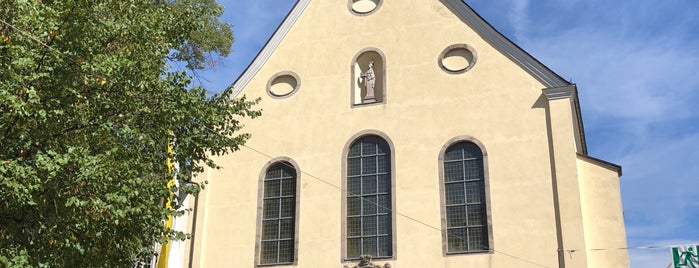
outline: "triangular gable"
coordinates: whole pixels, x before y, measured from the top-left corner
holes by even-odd
[[[439,0],[444,4],[460,19],[477,32],[481,37],[543,84],[550,88],[568,86],[572,84],[562,78],[503,35],[487,22],[467,4],[461,0]],[[233,96],[237,96],[267,61],[307,7],[311,0],[299,0],[291,10],[272,36],[255,58],[242,74],[238,78],[228,90],[233,90]]]
[[[576,87],[575,85],[567,81],[540,62],[497,30],[462,0],[439,0],[459,18],[496,49],[548,88]],[[235,97],[242,91],[268,60],[304,12],[311,0],[299,0],[291,10],[255,58],[228,90],[232,90],[232,96]],[[587,155],[587,149],[583,122],[577,92],[573,98],[578,133],[581,144],[581,153]]]

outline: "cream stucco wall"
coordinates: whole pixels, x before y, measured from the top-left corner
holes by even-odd
[[[629,267],[626,247],[626,236],[624,226],[622,205],[620,193],[619,174],[613,167],[606,167],[598,161],[584,156],[578,156],[578,170],[580,170],[580,182],[584,219],[586,246],[588,250],[589,267]]]
[[[267,62],[241,92],[249,98],[261,98],[262,117],[246,122],[244,131],[253,134],[245,149],[217,159],[223,170],[207,170],[208,187],[200,198],[195,241],[194,267],[255,267],[259,180],[270,158],[289,157],[299,166],[297,267],[343,267],[342,240],[342,180],[343,149],[357,133],[368,130],[383,132],[394,146],[394,208],[400,215],[395,216],[394,231],[396,245],[393,259],[388,261],[395,267],[539,267],[558,267],[558,230],[554,202],[556,190],[552,181],[554,172],[563,172],[576,192],[559,195],[559,200],[576,210],[562,222],[580,229],[572,230],[576,246],[605,244],[599,236],[624,230],[620,214],[620,203],[609,212],[591,212],[602,208],[607,199],[618,198],[618,181],[614,191],[598,193],[596,187],[614,186],[612,182],[596,183],[595,176],[605,176],[605,180],[614,180],[613,176],[576,161],[572,111],[564,104],[552,113],[563,109],[565,119],[550,120],[549,102],[542,93],[544,85],[485,41],[439,1],[402,0],[384,2],[376,12],[367,16],[355,16],[348,11],[345,1],[312,1]],[[476,138],[487,150],[487,157],[493,253],[444,256],[442,245],[439,181],[439,152],[451,138],[466,135]],[[351,62],[358,52],[370,47],[377,48],[385,55],[386,77],[386,101],[382,104],[352,107]],[[436,64],[439,53],[452,44],[468,44],[478,53],[478,60],[473,69],[463,74],[447,74]],[[281,99],[273,99],[265,92],[268,81],[275,73],[290,70],[300,76],[301,86],[293,96]],[[626,257],[580,253],[568,267],[582,267],[611,259]],[[607,217],[610,222],[603,226],[594,224],[594,217]],[[591,179],[578,182],[578,168]],[[563,155],[566,160],[552,161],[557,154]],[[581,207],[581,201],[592,203]]]

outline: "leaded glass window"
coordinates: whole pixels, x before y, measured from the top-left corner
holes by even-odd
[[[485,187],[483,156],[482,152],[478,146],[470,142],[460,142],[448,148],[444,156],[444,194],[446,203],[447,237],[447,253],[459,253],[479,251],[485,251],[489,249],[488,227],[486,210]]]
[[[347,159],[347,221],[346,225],[347,239],[347,259],[357,259],[362,255],[370,255],[376,258],[392,257],[392,236],[391,165],[390,149],[386,141],[376,136],[367,136],[360,139],[351,145]]]
[[[285,162],[281,162],[273,165],[268,169],[265,176],[263,189],[264,195],[263,202],[261,244],[260,251],[260,264],[287,264],[294,263],[296,211],[296,172],[291,164]]]

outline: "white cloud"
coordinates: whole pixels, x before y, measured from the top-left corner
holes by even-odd
[[[697,244],[697,241],[681,240],[661,240],[657,241],[650,241],[650,244],[637,245],[631,247],[642,247],[629,250],[630,260],[630,267],[637,268],[659,268],[672,267],[671,262],[672,262],[671,247],[681,245],[693,245]],[[659,248],[641,248],[646,246],[662,246]]]
[[[637,249],[629,251],[630,261],[630,267],[639,268],[660,268],[671,267],[672,257],[669,249]]]
[[[513,25],[515,33],[515,37],[518,39],[526,34],[526,31],[529,25],[528,11],[529,5],[529,0],[512,0],[511,5],[509,11],[509,22]]]
[[[572,23],[567,18],[574,17],[576,10],[552,9],[546,10],[546,16],[535,14],[525,18],[509,13],[511,23],[529,18],[530,28],[517,30],[515,34],[520,45],[556,72],[578,84],[590,150],[598,157],[620,164],[625,168],[621,181],[629,244],[646,241],[650,244],[658,244],[667,239],[688,239],[699,243],[699,233],[685,231],[699,223],[699,202],[696,193],[699,177],[699,116],[699,77],[695,74],[699,68],[699,40],[694,33],[697,23],[696,17],[679,18],[661,17],[652,1],[598,3],[594,10],[594,17]],[[632,267],[664,267],[670,262],[668,250],[631,250]],[[661,7],[670,14],[682,14],[685,6],[675,3]],[[529,9],[540,11],[537,3]]]
[[[594,116],[601,115],[623,119],[638,120],[642,123],[651,123],[661,121],[687,118],[693,114],[694,105],[689,101],[698,94],[699,81],[693,78],[699,66],[699,49],[685,47],[671,39],[660,37],[655,40],[632,40],[621,38],[617,32],[606,32],[601,28],[570,29],[544,38],[530,39],[524,38],[525,44],[542,60],[567,78],[571,78],[578,83],[584,103],[585,111],[590,111]]]
[[[625,166],[626,174],[621,179],[626,217],[631,220],[627,227],[627,235],[633,238],[666,237],[676,236],[680,238],[691,239],[699,239],[699,233],[687,234],[681,229],[693,226],[692,222],[698,221],[695,186],[699,175],[699,165],[695,164],[699,156],[699,150],[693,149],[699,145],[699,132],[685,137],[672,140],[658,141],[637,146],[618,161]],[[694,235],[690,237],[684,235]]]

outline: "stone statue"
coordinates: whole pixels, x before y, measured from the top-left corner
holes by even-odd
[[[376,99],[374,94],[375,92],[375,82],[376,78],[375,73],[373,69],[374,63],[373,61],[369,62],[369,67],[367,71],[359,76],[364,79],[365,89],[366,87],[366,93],[363,99],[365,101],[375,101]]]
[[[374,267],[376,266],[371,263],[372,257],[371,255],[361,255],[360,257],[360,261],[358,265],[358,267]],[[370,65],[370,71],[372,70],[371,67],[373,66],[373,62],[370,62],[369,67]],[[372,73],[373,75],[373,72]]]
[[[360,262],[355,266],[350,267],[353,268],[391,268],[391,265],[387,262],[384,266],[378,265],[371,263],[372,259],[372,255],[361,255],[360,258]],[[349,268],[346,264],[343,268]]]

